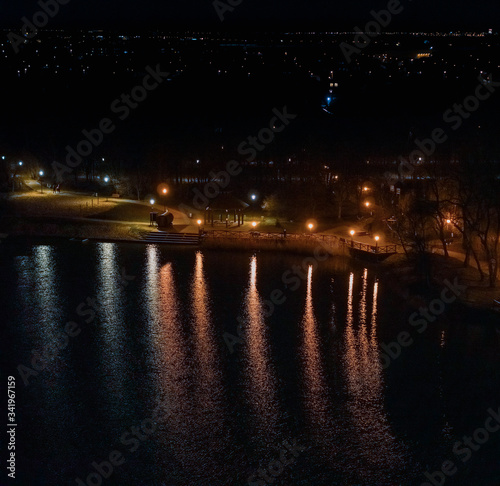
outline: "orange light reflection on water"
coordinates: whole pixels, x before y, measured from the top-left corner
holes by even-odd
[[[304,312],[302,320],[303,338],[303,364],[305,405],[311,421],[321,427],[327,427],[329,422],[328,411],[328,400],[329,390],[326,383],[321,354],[321,344],[318,329],[318,324],[314,314],[313,300],[312,295],[312,283],[313,267],[309,265],[307,276],[306,298]],[[323,433],[328,432],[324,429]]]
[[[249,284],[244,298],[246,339],[247,370],[249,381],[249,387],[248,394],[251,406],[254,410],[254,415],[257,426],[261,431],[268,434],[275,429],[279,415],[276,380],[271,359],[271,353],[267,325],[265,321],[263,305],[257,287],[257,257],[253,256],[250,261]]]
[[[344,368],[347,379],[349,397],[348,408],[360,446],[360,452],[371,465],[382,468],[389,468],[402,459],[401,453],[404,448],[397,445],[384,408],[382,367],[380,362],[377,335],[377,318],[378,282],[374,282],[372,296],[372,309],[369,330],[367,322],[368,294],[368,270],[364,269],[363,279],[358,311],[358,326],[354,321],[354,274],[350,273],[347,306],[347,318],[345,336],[345,345]]]

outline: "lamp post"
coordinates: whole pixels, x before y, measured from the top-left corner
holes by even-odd
[[[44,176],[44,172],[45,171],[41,170],[39,172],[39,180],[41,187],[41,194],[43,194],[43,186],[42,179],[40,179]]]
[[[312,234],[313,228],[314,230],[314,225],[313,223],[309,223],[307,226],[311,234]]]
[[[167,210],[166,205],[166,196],[168,192],[168,189],[167,188],[163,188],[162,192],[164,197],[164,212],[168,211]]]
[[[154,199],[150,199],[151,208],[150,219],[150,226],[154,226],[154,207],[155,201]]]
[[[355,233],[355,231],[353,230],[350,231],[351,239],[351,247],[353,247],[353,237]]]
[[[12,191],[15,192],[15,186],[18,169],[20,167],[22,167],[23,163],[22,161],[19,161],[15,170],[14,171],[12,178],[13,178],[12,183],[13,183],[12,187]],[[5,156],[2,156],[2,160],[5,160]]]
[[[375,252],[378,253],[378,242],[380,237],[379,236],[375,236]]]

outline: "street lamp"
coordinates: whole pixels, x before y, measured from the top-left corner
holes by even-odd
[[[252,227],[255,228],[256,227],[258,223],[254,221],[253,223],[252,221]]]
[[[168,189],[167,188],[163,188],[162,191],[162,193],[164,197],[164,209],[165,213],[167,211],[166,206],[166,196],[168,192]]]
[[[108,183],[110,179],[109,178],[107,175],[104,179],[104,182],[107,183]]]
[[[449,219],[446,220],[448,226],[447,227],[448,231],[449,229],[449,225],[451,224],[451,220]],[[454,236],[453,231],[453,227],[451,233],[451,238],[455,237]]]
[[[12,190],[13,192],[15,191],[17,172],[18,169],[17,169],[16,167],[12,176]],[[23,162],[19,160],[18,165],[19,167],[23,165]],[[2,156],[2,160],[5,160],[6,156]]]
[[[375,250],[377,254],[378,250],[378,242],[380,238],[379,236],[375,236],[376,250]]]
[[[155,201],[152,197],[149,202],[150,202],[151,206],[150,219],[150,226],[154,226],[154,223],[156,220],[154,212],[154,207]]]
[[[355,231],[353,230],[350,231],[351,239],[351,247],[353,247],[353,237],[355,233]]]
[[[312,232],[313,228],[314,230],[314,225],[313,223],[309,223],[307,226],[310,231]]]
[[[41,192],[43,195],[43,186],[42,179],[41,179],[44,175],[44,171],[42,170],[39,171],[39,177],[40,175],[39,181],[41,185]]]

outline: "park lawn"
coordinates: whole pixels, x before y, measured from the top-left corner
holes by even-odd
[[[102,219],[143,223],[149,223],[150,206],[117,200],[77,195],[55,195],[51,193],[43,193],[30,192],[7,199],[5,206],[6,213],[17,216],[80,218]]]

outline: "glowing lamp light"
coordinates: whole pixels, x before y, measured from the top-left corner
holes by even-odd
[[[2,160],[5,160],[6,157],[4,156],[2,156]]]
[[[23,162],[21,161],[19,161],[18,165],[21,166],[23,165]],[[3,158],[5,158],[4,156]]]
[[[449,219],[448,218],[446,222],[449,224],[451,223],[451,220]]]
[[[197,224],[200,225],[202,224],[202,221],[201,220],[197,220]]]
[[[366,202],[365,205],[367,208],[370,206],[370,202]]]
[[[310,224],[309,222],[308,227],[311,231],[314,227],[315,226],[311,223]]]
[[[109,181],[109,177],[106,176],[104,179],[104,180],[107,184]]]
[[[375,236],[375,241],[378,242],[380,238],[379,236]]]
[[[164,193],[162,194],[167,194],[168,191],[165,187],[162,192]]]
[[[257,222],[253,221],[255,222],[252,222],[252,226],[255,228],[257,226]]]
[[[351,237],[353,237],[355,233],[354,229],[353,231],[352,229],[350,232]]]
[[[255,201],[257,197],[254,193],[253,195],[252,193],[251,198],[254,202]]]
[[[364,187],[363,190],[364,192],[365,190],[365,192],[369,190],[368,187]]]
[[[43,169],[42,171],[41,169],[39,172],[40,177],[43,177],[44,173]]]
[[[154,205],[155,204],[155,200],[153,199],[151,199],[150,202],[151,205]]]

